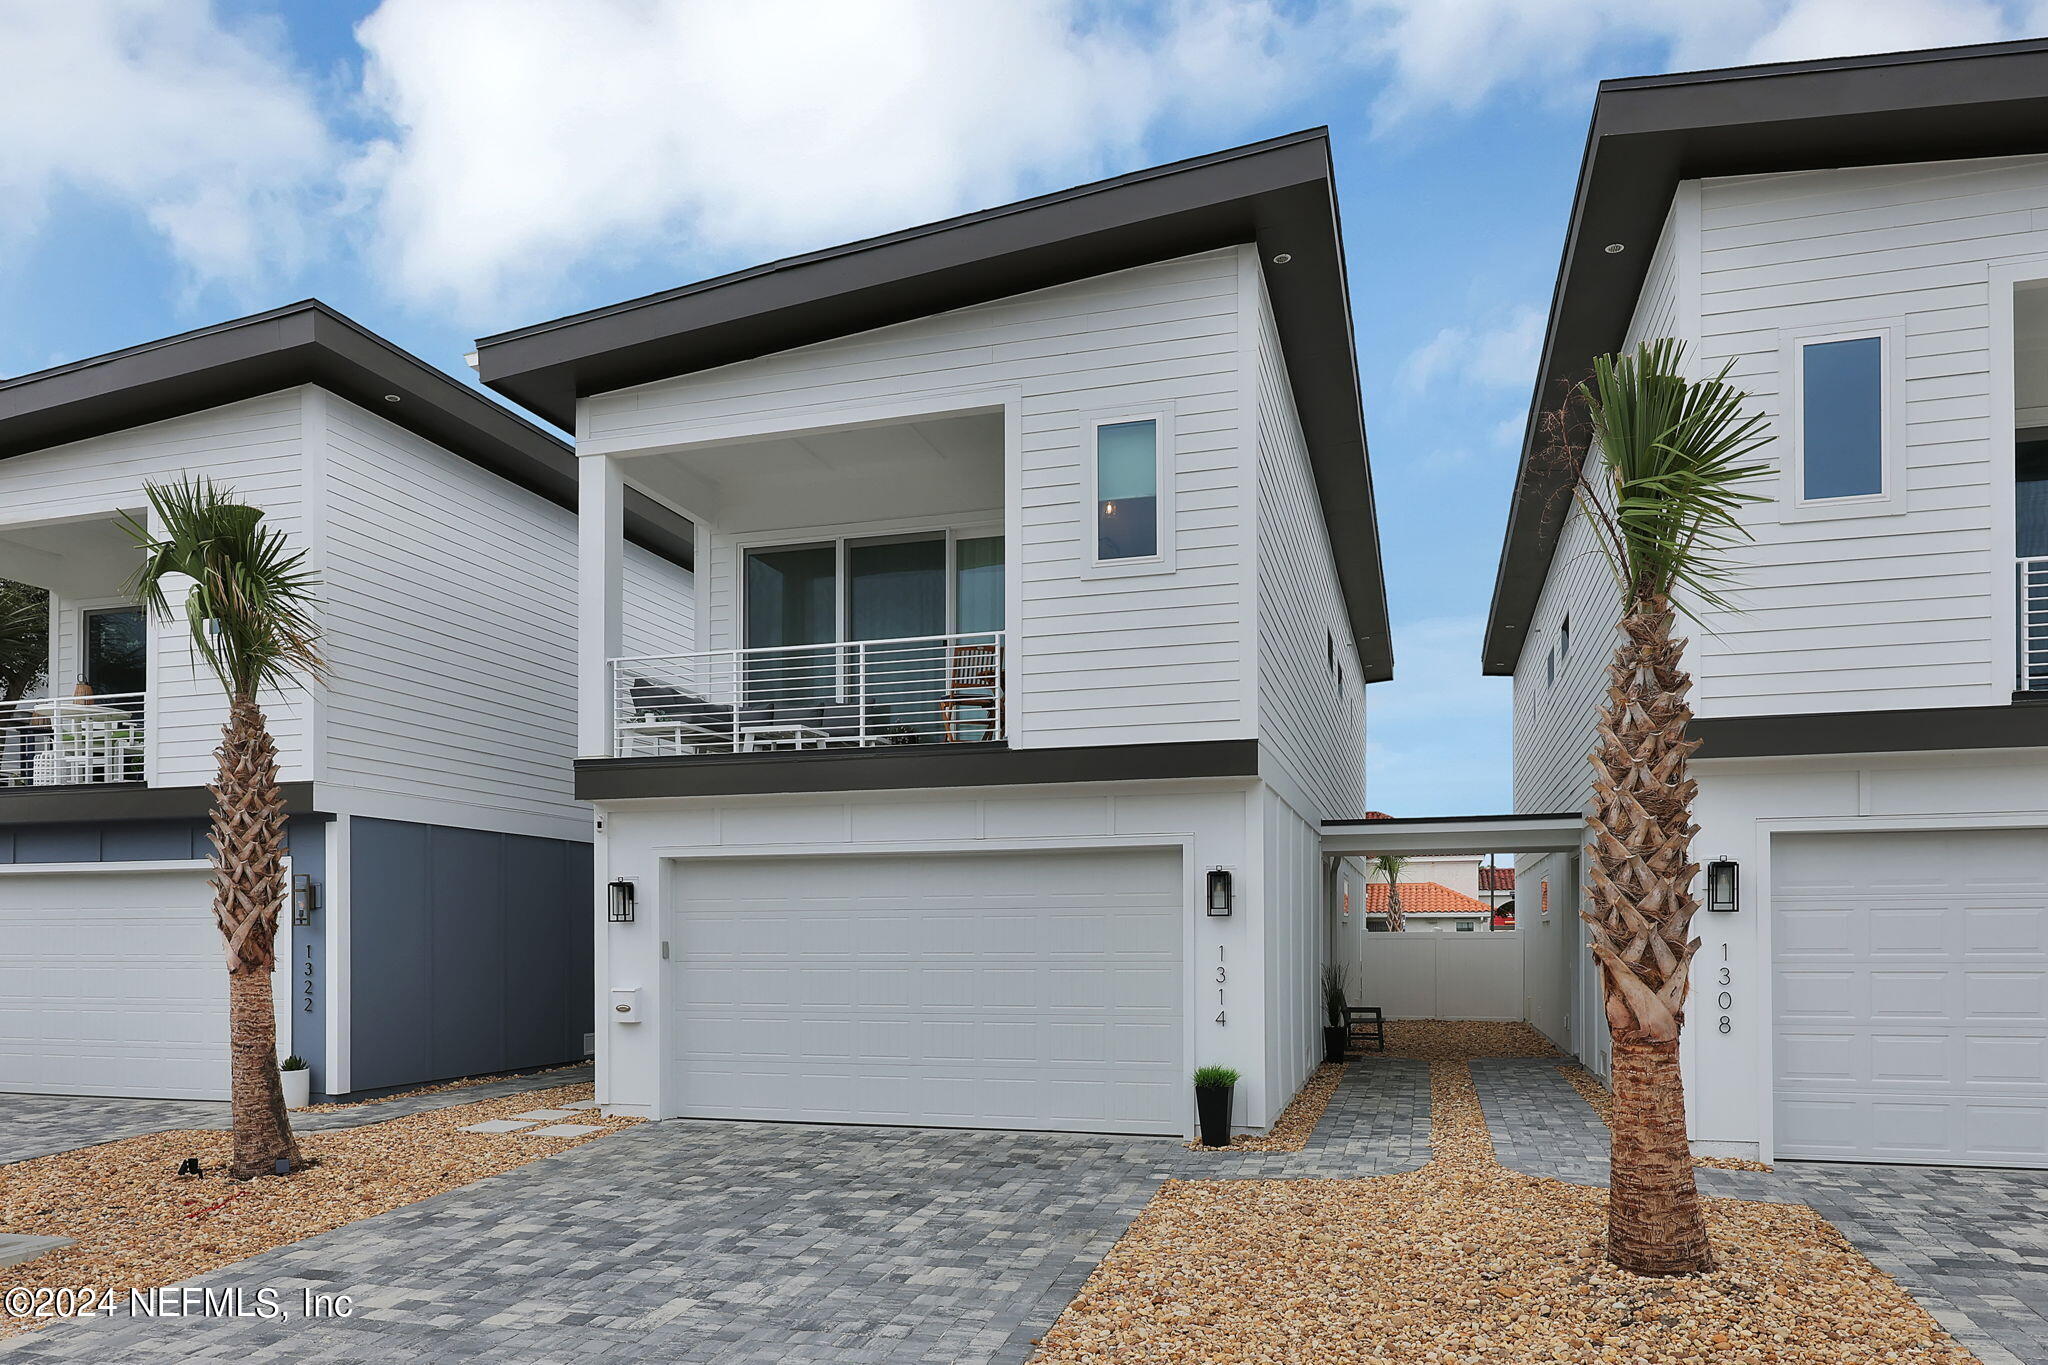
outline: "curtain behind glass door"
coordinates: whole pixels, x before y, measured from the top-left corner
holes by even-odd
[[[942,536],[910,540],[850,542],[847,547],[848,598],[847,633],[850,641],[912,641],[869,646],[849,651],[857,660],[857,676],[849,679],[868,708],[870,731],[907,727],[921,737],[931,736],[937,725],[937,698],[943,693],[946,653],[942,643],[925,639],[947,632],[946,543]]]
[[[748,551],[745,563],[745,647],[751,650],[782,646],[819,645],[819,650],[786,649],[746,659],[745,700],[749,705],[776,701],[821,704],[837,691],[833,644],[837,635],[835,546]]]

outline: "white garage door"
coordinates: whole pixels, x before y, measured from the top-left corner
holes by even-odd
[[[2048,832],[1893,833],[1780,838],[1774,846],[1773,899],[1776,1148],[1783,1157],[2048,1167]]]
[[[1189,1092],[1182,1062],[1180,941],[1185,920],[1177,853],[1151,851],[694,860],[680,864],[669,922],[670,1104],[685,1116],[889,1124],[1178,1134],[1186,1129]]]
[[[225,1099],[228,1095],[226,972],[204,872],[190,870],[133,872],[95,871],[46,874],[0,873],[0,1091],[161,1098]]]

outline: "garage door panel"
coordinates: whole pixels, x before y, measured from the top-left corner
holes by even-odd
[[[1777,1151],[1781,1156],[1940,1163],[2048,1166],[2048,842],[2041,831],[1807,836],[1781,839],[1774,848],[1773,909]]]
[[[1170,853],[1117,851],[873,858],[805,857],[688,862],[679,866],[668,922],[671,1107],[687,1116],[1179,1133],[1185,1127],[1180,1004],[1181,887],[1178,857]]]

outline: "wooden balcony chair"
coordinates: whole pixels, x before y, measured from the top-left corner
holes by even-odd
[[[1000,734],[1001,692],[1001,666],[998,645],[992,643],[957,643],[951,646],[946,693],[938,703],[945,741],[958,742],[962,721],[959,714],[964,708],[982,713],[965,719],[966,726],[985,726],[984,739],[993,740]]]

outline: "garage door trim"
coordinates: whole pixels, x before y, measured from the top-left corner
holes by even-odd
[[[1197,872],[1193,834],[1143,834],[1129,835],[1065,835],[936,840],[837,841],[795,844],[745,844],[687,847],[663,846],[653,850],[656,867],[657,934],[666,934],[681,864],[704,861],[973,855],[978,854],[1143,851],[1167,851],[1177,855],[1180,880],[1180,955],[1181,1069],[1189,1072],[1195,1055],[1197,1018],[1196,913]],[[676,1117],[678,1099],[673,1094],[670,1060],[674,1043],[667,990],[670,969],[665,938],[659,948],[664,960],[642,985],[644,1027],[654,1029],[656,1113],[663,1117]]]

